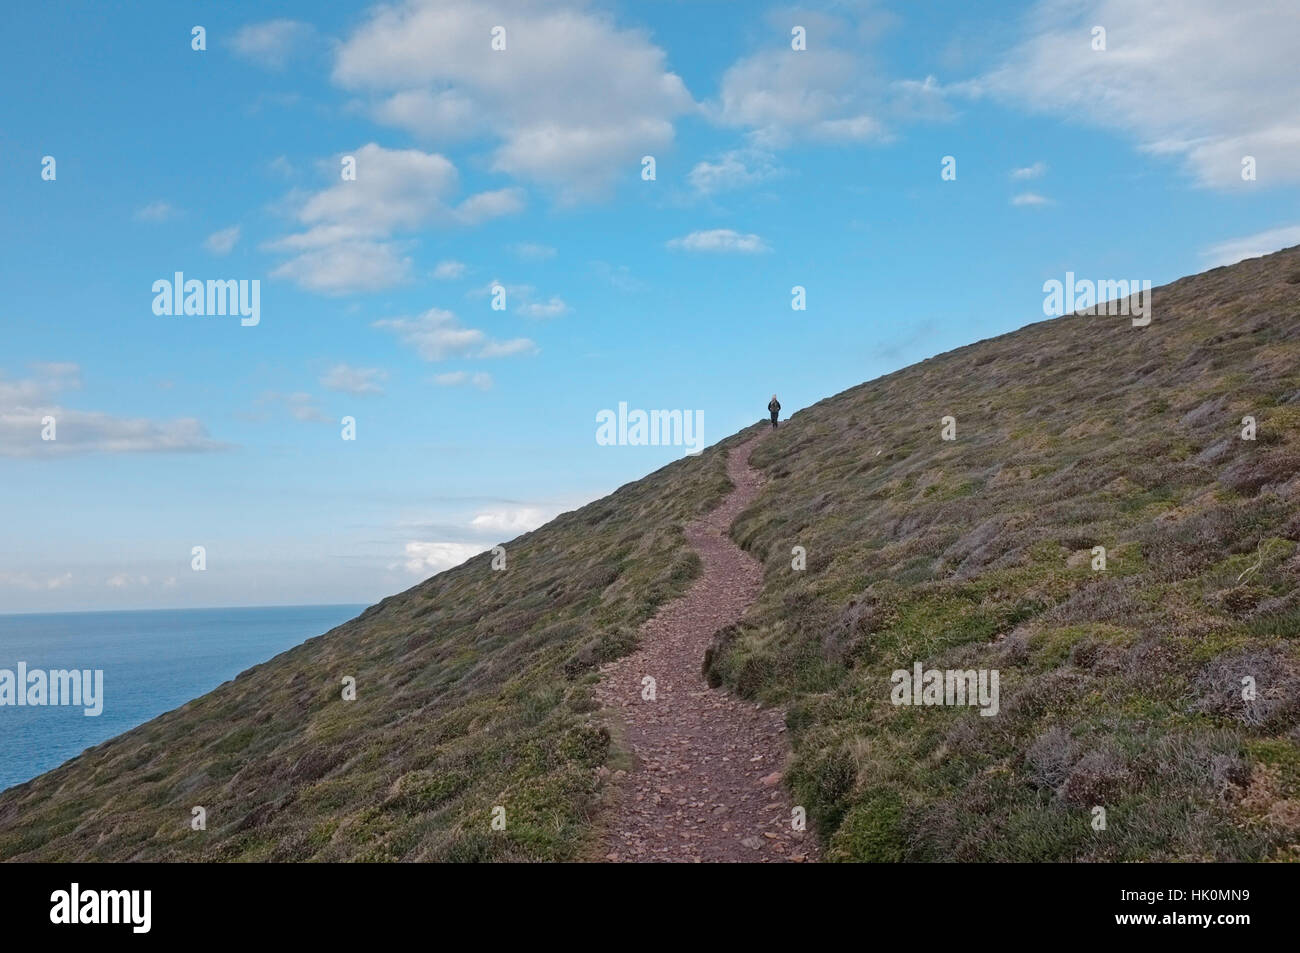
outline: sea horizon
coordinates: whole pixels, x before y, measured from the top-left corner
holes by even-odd
[[[374,603],[345,603],[269,603],[253,605],[178,606],[170,607],[85,609],[53,611],[0,611],[0,618],[8,618],[26,616],[61,616],[161,612],[208,611],[227,611],[269,609],[288,609],[293,608],[316,609],[357,606],[368,607]]]
[[[101,714],[87,715],[85,705],[18,704],[0,699],[0,791],[28,781],[89,749],[207,693],[246,670],[358,616],[369,604],[342,604],[111,610],[0,614],[0,694],[5,674],[24,664],[28,674],[44,670],[67,670],[102,674]]]

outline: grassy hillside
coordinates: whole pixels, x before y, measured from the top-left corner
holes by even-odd
[[[945,354],[825,400],[796,416],[753,453],[769,484],[736,524],[736,539],[765,563],[764,591],[743,625],[719,634],[711,676],[743,695],[789,705],[795,760],[789,781],[822,835],[828,859],[988,860],[1296,859],[1300,812],[1300,248],[1157,288],[1152,325],[1133,329],[1127,318],[1067,316]],[[687,586],[698,570],[680,526],[728,490],[721,453],[734,440],[672,465],[513,542],[506,572],[492,572],[486,555],[374,606],[360,617],[0,797],[0,857],[30,859],[274,860],[571,858],[590,856],[607,767],[616,754],[591,697],[595,665],[631,649],[639,622]],[[891,705],[889,673],[919,661],[927,667],[999,670],[1002,711]],[[208,808],[208,831],[189,830],[193,805]],[[357,677],[359,700],[340,700],[342,676]],[[940,440],[942,416],[957,418],[957,440]],[[1258,439],[1240,440],[1243,416],[1257,418]],[[791,547],[807,548],[807,570],[791,569]],[[506,807],[506,830],[490,830],[492,807]],[[1091,549],[1106,547],[1107,570],[1093,571]],[[1257,699],[1241,699],[1241,677],[1256,679]],[[1093,807],[1106,808],[1106,830],[1091,829]]]
[[[1068,316],[950,352],[817,403],[753,454],[771,482],[734,528],[740,542],[767,562],[763,594],[747,625],[724,636],[714,675],[745,695],[788,703],[797,757],[792,784],[825,836],[828,859],[929,860],[1123,860],[1300,859],[1300,300],[1300,248],[1157,288],[1151,326],[1135,329],[1127,318]],[[968,708],[893,706],[889,673],[920,660],[927,668],[1000,670],[1001,713],[987,718]],[[791,571],[793,545],[807,548],[808,570]],[[940,418],[956,417],[957,440],[940,440]],[[1092,547],[1106,547],[1107,570],[1092,569]],[[1257,440],[1239,437],[1247,414],[1257,419]],[[1106,808],[1106,831],[1089,825],[1095,805]],[[1256,700],[1242,699],[1244,676],[1256,679]]]
[[[634,648],[637,627],[659,604],[685,591],[699,566],[680,529],[729,491],[722,446],[667,467],[509,544],[505,571],[492,571],[487,553],[372,607],[357,618],[229,681],[207,695],[86,752],[55,770],[0,794],[0,858],[35,860],[401,860],[574,859],[592,842],[593,815],[611,742],[592,701],[596,665]],[[207,808],[207,831],[190,830],[193,806]],[[357,678],[357,701],[342,701],[342,677]],[[506,830],[491,830],[491,811],[505,807]]]

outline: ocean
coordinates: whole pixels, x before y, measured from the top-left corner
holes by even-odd
[[[365,605],[314,606],[0,615],[0,680],[4,669],[16,673],[21,662],[28,671],[58,669],[103,670],[103,713],[88,718],[80,706],[19,707],[0,704],[0,791],[51,769],[91,747],[208,692],[240,672],[358,615]]]

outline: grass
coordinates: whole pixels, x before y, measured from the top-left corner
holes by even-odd
[[[360,617],[246,672],[199,699],[94,748],[45,775],[0,794],[0,858],[28,860],[295,861],[571,860],[590,854],[607,764],[618,760],[592,694],[598,666],[635,648],[637,626],[661,604],[684,592],[700,568],[681,531],[685,522],[714,506],[729,489],[721,445],[666,467],[507,545],[507,569],[494,573],[487,553],[366,610]],[[192,807],[206,807],[207,830],[190,829]],[[357,701],[341,700],[341,679],[356,678]],[[492,812],[504,808],[505,829],[493,830]]]
[[[947,353],[833,396],[797,414],[754,451],[768,483],[733,527],[733,537],[764,564],[763,591],[745,618],[716,637],[708,678],[745,697],[786,706],[793,758],[786,780],[822,840],[828,861],[1259,861],[1300,859],[1300,355],[1300,306],[1288,277],[1300,271],[1300,248],[1181,280],[1154,291],[1154,322],[1139,330],[1124,320],[1069,315]],[[0,858],[32,860],[566,860],[594,858],[613,772],[631,763],[592,698],[598,666],[633,650],[641,621],[687,588],[700,569],[681,528],[728,492],[722,454],[745,434],[654,473],[508,544],[508,571],[491,572],[488,554],[432,578],[207,694],[0,796]],[[1000,711],[890,704],[891,671],[925,668],[998,670]],[[357,678],[358,701],[340,701],[342,676]],[[208,830],[189,829],[192,806],[208,808]],[[956,417],[958,440],[940,440],[940,417]],[[1257,440],[1239,438],[1245,415],[1258,420]],[[792,569],[794,546],[806,549],[807,569]],[[1093,547],[1106,547],[1106,569],[1093,569]]]
[[[1300,466],[1300,307],[1284,279],[1300,258],[1293,250],[1180,281],[1156,291],[1156,320],[1143,332],[1102,318],[1067,316],[945,354],[828,399],[797,415],[752,457],[770,481],[733,533],[767,568],[762,596],[713,666],[719,681],[750,697],[787,705],[795,756],[790,782],[835,860],[1293,860],[1300,835]],[[890,672],[920,661],[927,668],[998,669],[1002,712],[989,719],[970,709],[896,708],[889,703]],[[784,554],[797,544],[808,551],[808,572],[792,571]],[[1250,413],[1260,424],[1256,442],[1240,440],[1241,418]],[[939,440],[940,417],[958,419],[958,441]],[[1240,700],[1240,678],[1256,680],[1258,701]],[[806,678],[809,656],[824,658],[815,689]],[[1106,546],[1106,571],[1093,571],[1091,548]],[[1092,829],[1093,807],[1106,808],[1106,830]]]

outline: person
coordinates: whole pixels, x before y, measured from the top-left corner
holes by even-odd
[[[777,427],[778,415],[781,407],[776,394],[773,394],[771,399],[768,405],[768,409],[771,415],[771,421],[773,429]]]

